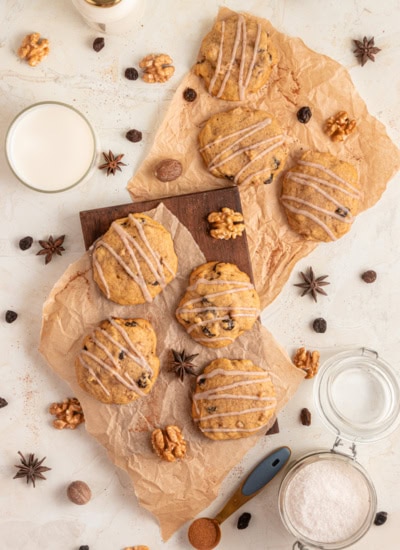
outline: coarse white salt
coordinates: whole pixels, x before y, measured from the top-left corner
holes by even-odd
[[[362,473],[350,464],[332,457],[305,465],[289,481],[285,495],[285,506],[289,523],[303,536],[312,541],[323,543],[331,543],[343,541],[357,533],[364,523],[368,515],[370,507],[370,494],[367,482]]]

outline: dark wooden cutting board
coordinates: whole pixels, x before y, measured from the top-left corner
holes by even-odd
[[[246,272],[254,283],[250,257],[245,233],[239,238],[227,240],[214,239],[209,235],[207,217],[210,212],[217,211],[224,207],[228,207],[236,211],[242,212],[240,197],[237,187],[230,187],[220,189],[147,201],[130,203],[121,205],[99,208],[80,212],[80,220],[86,249],[90,248],[94,241],[106,232],[112,222],[116,219],[125,217],[130,213],[146,212],[156,207],[162,202],[179,220],[188,229],[206,257],[207,261],[222,261],[236,264],[242,271]],[[276,422],[268,433],[279,433],[278,423]]]

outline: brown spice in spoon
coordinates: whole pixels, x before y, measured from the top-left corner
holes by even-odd
[[[220,539],[220,533],[218,525],[213,519],[207,518],[199,518],[190,525],[188,533],[189,542],[190,542],[192,546],[198,550],[210,550],[216,546]]]

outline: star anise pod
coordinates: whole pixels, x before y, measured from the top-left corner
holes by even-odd
[[[15,465],[18,470],[17,474],[15,475],[13,479],[26,477],[27,481],[27,484],[32,483],[35,488],[35,479],[47,479],[43,474],[43,472],[51,470],[52,469],[41,465],[47,457],[45,457],[40,460],[36,459],[34,454],[29,454],[27,459],[19,450],[18,452],[21,458],[20,459],[21,465]]]
[[[102,153],[106,162],[98,167],[101,169],[107,169],[107,177],[112,173],[114,176],[117,170],[122,171],[120,166],[126,166],[126,164],[120,161],[123,158],[124,154],[120,154],[115,157],[111,150],[107,153]]]
[[[65,251],[65,249],[62,245],[66,236],[64,234],[56,239],[54,239],[51,235],[48,240],[38,240],[39,243],[42,248],[36,255],[45,255],[45,264],[47,264],[51,261],[54,254],[60,255],[61,257],[63,251]]]
[[[317,293],[321,294],[326,296],[328,294],[320,287],[328,285],[331,283],[323,280],[329,276],[327,275],[315,277],[312,267],[310,267],[307,274],[301,272],[301,275],[304,281],[305,282],[293,285],[304,289],[301,295],[302,296],[308,293],[311,294],[315,302],[317,302]]]
[[[192,360],[199,355],[197,354],[188,355],[185,350],[178,352],[172,348],[173,359],[174,360],[170,362],[171,368],[170,370],[175,372],[175,373],[183,382],[185,374],[196,375],[194,368],[196,368],[192,361]]]
[[[356,48],[353,52],[361,63],[363,67],[368,60],[369,59],[374,62],[375,60],[374,54],[380,53],[381,49],[374,46],[374,36],[369,41],[365,35],[362,42],[358,40],[353,40],[354,44],[355,44]]]

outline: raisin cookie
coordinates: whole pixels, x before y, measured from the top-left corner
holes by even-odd
[[[152,301],[176,275],[178,262],[175,252],[171,235],[162,225],[144,214],[129,214],[128,217],[115,220],[105,234],[95,242],[92,253],[93,277],[99,288],[107,298],[119,304],[126,305],[133,305]]]
[[[268,82],[273,66],[277,65],[277,55],[268,34],[257,20],[244,14],[234,14],[226,19],[216,21],[212,29],[203,40],[200,51],[200,58],[194,69],[195,73],[204,79],[208,92],[215,97],[231,101],[241,101],[247,99],[248,95],[257,91]]]
[[[78,355],[75,363],[76,377],[81,388],[103,403],[114,404],[125,404],[148,394],[151,390],[157,378],[159,370],[159,360],[156,354],[156,336],[152,326],[147,320],[138,318],[134,319],[111,318],[101,322],[92,333],[85,337],[81,351]]]
[[[243,272],[234,264],[218,262],[209,262],[199,266],[191,273],[187,290],[179,304],[176,314],[178,320],[194,340],[207,347],[214,348],[224,347],[230,344],[244,332],[252,328],[259,314],[260,303],[258,295],[247,274]]]
[[[321,241],[327,242],[336,240],[348,232],[357,213],[362,196],[356,168],[352,165],[338,159],[329,153],[309,151],[303,155],[296,165],[286,173],[283,182],[281,202],[285,209],[290,227],[308,240]]]
[[[255,184],[270,184],[283,168],[288,154],[285,144],[285,137],[279,125],[273,117],[265,111],[252,109],[248,107],[239,107],[232,110],[216,114],[208,120],[199,135],[199,150],[206,166],[210,173],[217,177],[228,179],[239,185],[248,183]]]
[[[225,358],[220,358],[211,362],[205,369],[202,375],[198,376],[192,406],[192,416],[205,436],[213,440],[236,439],[251,436],[264,427],[275,416],[277,402],[275,390],[268,372],[255,365],[249,360],[232,360]]]

